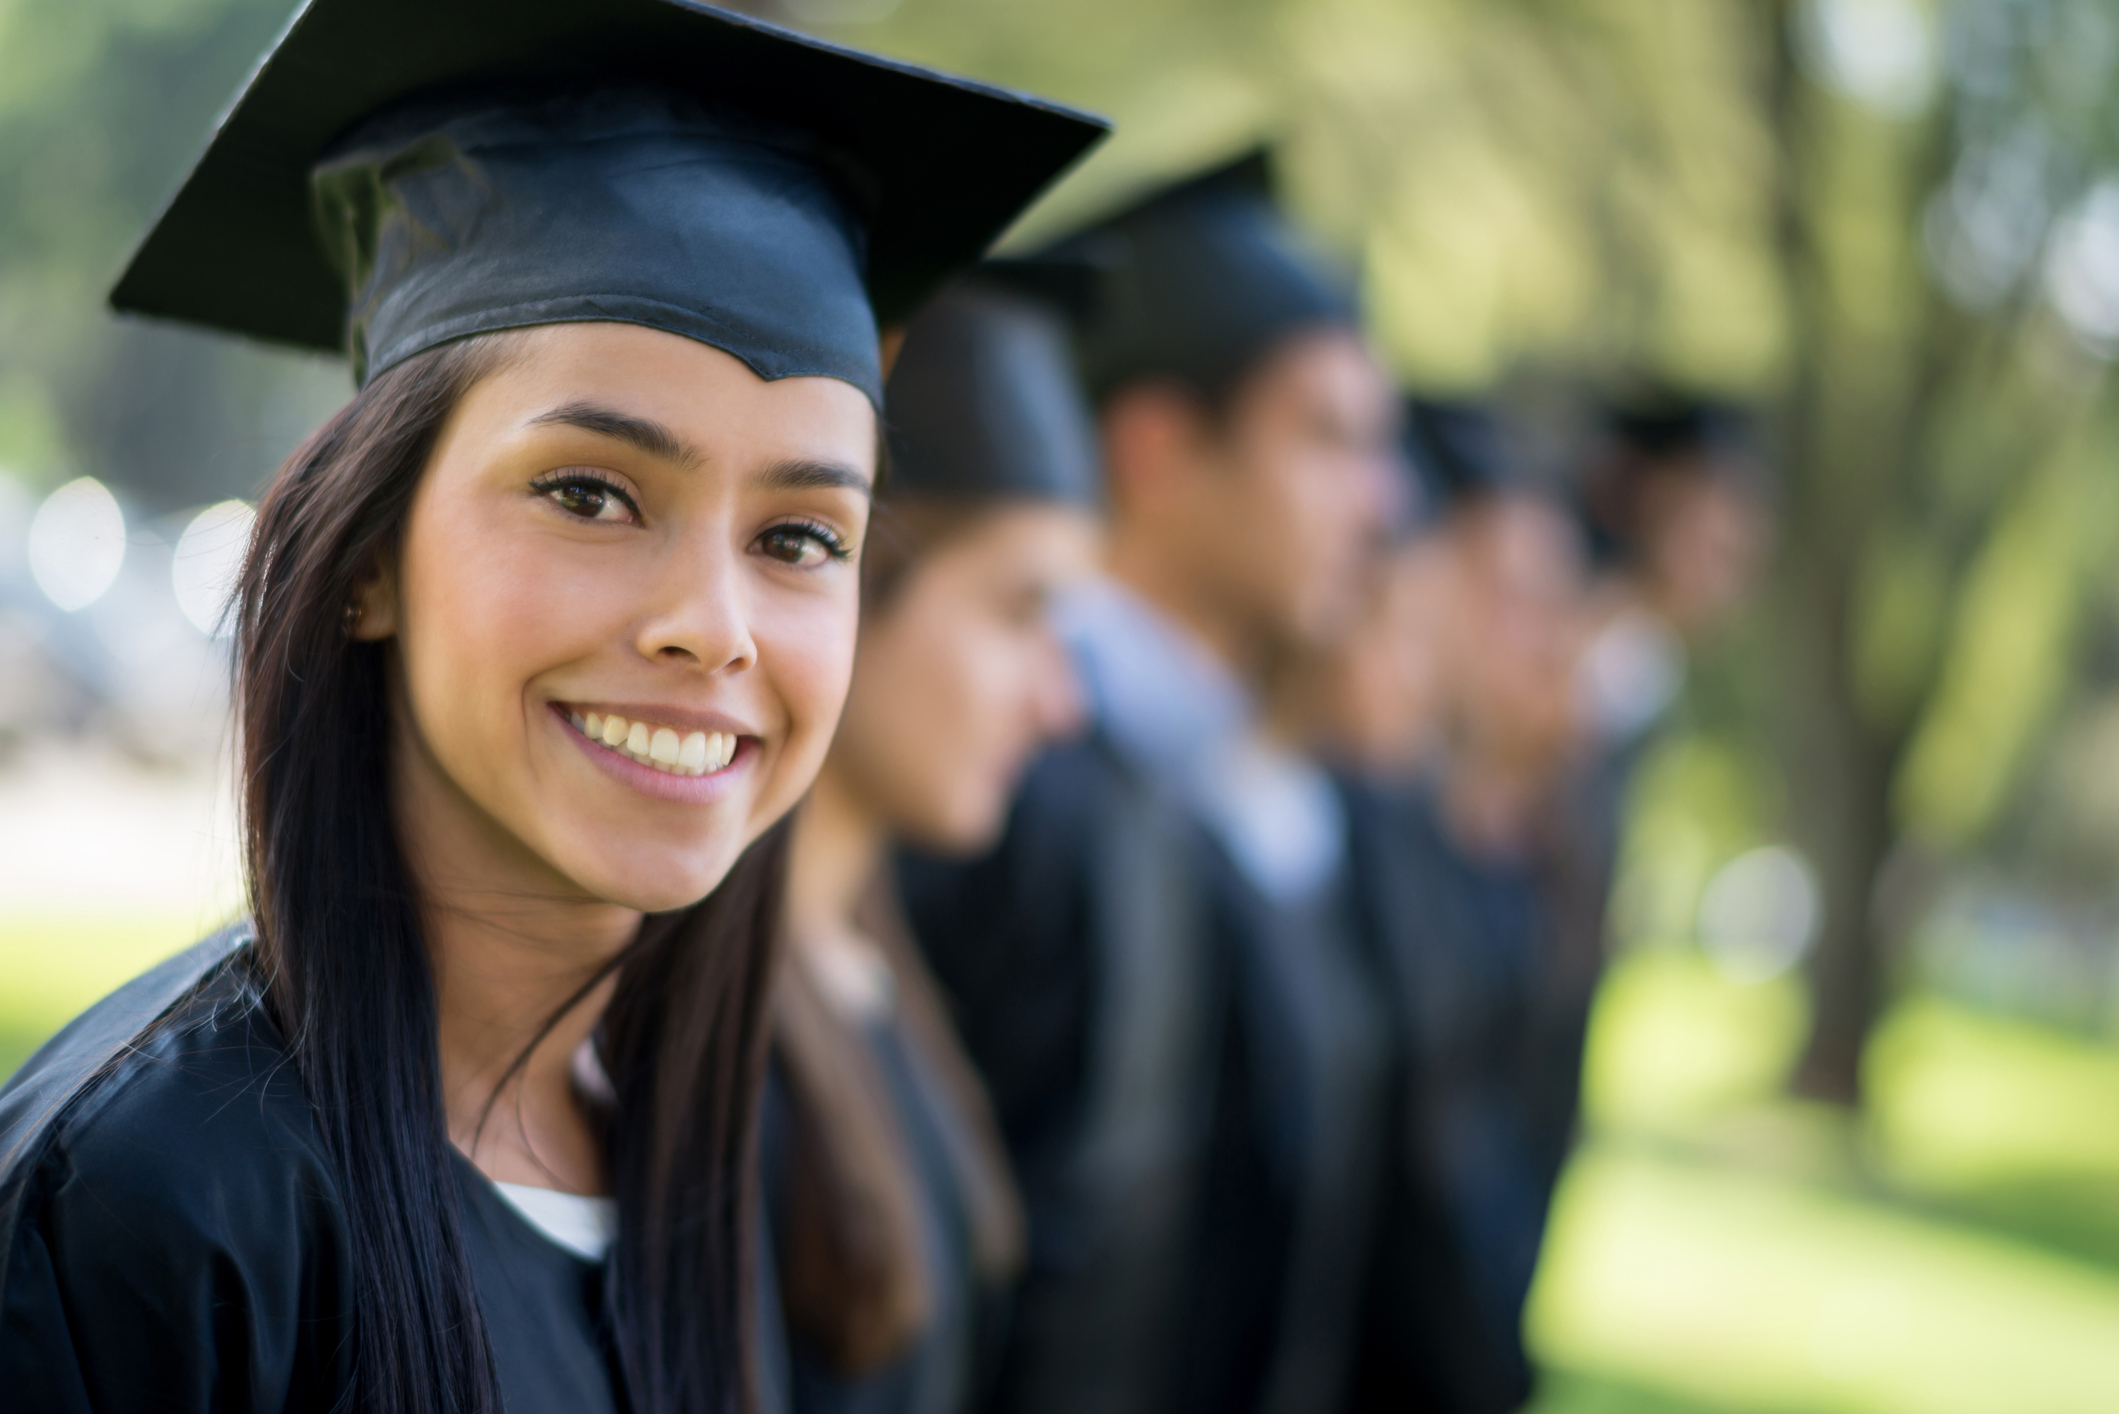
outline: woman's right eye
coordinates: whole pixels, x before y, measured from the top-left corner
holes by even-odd
[[[626,492],[602,478],[580,475],[567,475],[539,483],[538,490],[569,514],[585,520],[613,522],[631,521],[637,518],[637,509]]]

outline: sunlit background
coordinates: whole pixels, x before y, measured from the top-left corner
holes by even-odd
[[[1541,1414],[2107,1414],[2119,1405],[2119,436],[2106,362],[2119,353],[2119,0],[781,0],[748,7],[847,41],[1057,95],[1116,117],[1121,135],[1025,223],[1026,242],[1151,180],[1272,137],[1294,211],[1364,275],[1376,339],[1411,388],[1502,397],[1562,446],[1588,395],[1652,378],[1760,406],[1777,453],[1780,548],[1771,590],[1693,679],[1635,790],[1589,1067],[1590,1133],[1563,1189],[1530,1320],[1548,1378]],[[285,17],[286,0],[0,0],[0,1075],[80,1006],[241,906],[227,780],[225,595],[261,480],[349,390],[343,367],[106,316],[101,293],[227,95]]]

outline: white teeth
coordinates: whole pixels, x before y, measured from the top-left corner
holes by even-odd
[[[656,727],[616,715],[569,713],[576,730],[641,763],[674,775],[698,776],[727,767],[736,753],[740,738],[731,733],[693,731],[685,735],[667,727]]]

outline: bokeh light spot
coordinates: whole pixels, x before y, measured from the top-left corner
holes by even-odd
[[[125,551],[125,526],[122,512],[110,490],[92,477],[82,477],[59,487],[41,504],[31,524],[28,547],[31,574],[42,591],[61,610],[74,611],[93,603],[112,585],[122,567]]]
[[[179,607],[192,625],[209,636],[226,636],[234,627],[226,612],[256,516],[250,507],[240,500],[228,500],[205,508],[191,520],[178,541],[172,563],[172,580]]]
[[[1765,981],[1786,972],[1801,960],[1814,941],[1821,915],[1820,892],[1812,869],[1796,852],[1782,847],[1764,847],[1738,856],[1716,872],[1702,895],[1699,913],[1699,941],[1718,970],[1734,981]]]

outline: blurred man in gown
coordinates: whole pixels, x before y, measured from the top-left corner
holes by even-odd
[[[1397,402],[1359,333],[1350,292],[1276,214],[1255,158],[1158,194],[1081,238],[1105,267],[1096,308],[1081,330],[1081,363],[1098,415],[1111,518],[1107,580],[1069,606],[1068,622],[1095,723],[1088,737],[1032,770],[999,850],[968,869],[912,862],[901,872],[908,916],[953,1002],[967,1048],[987,1080],[1022,1186],[1030,1228],[1029,1263],[995,1407],[1010,1411],[1307,1411],[1334,1406],[1348,1374],[1379,1166],[1388,1026],[1353,926],[1344,810],[1327,774],[1274,736],[1261,704],[1278,667],[1337,634],[1362,601],[1391,494]]]

